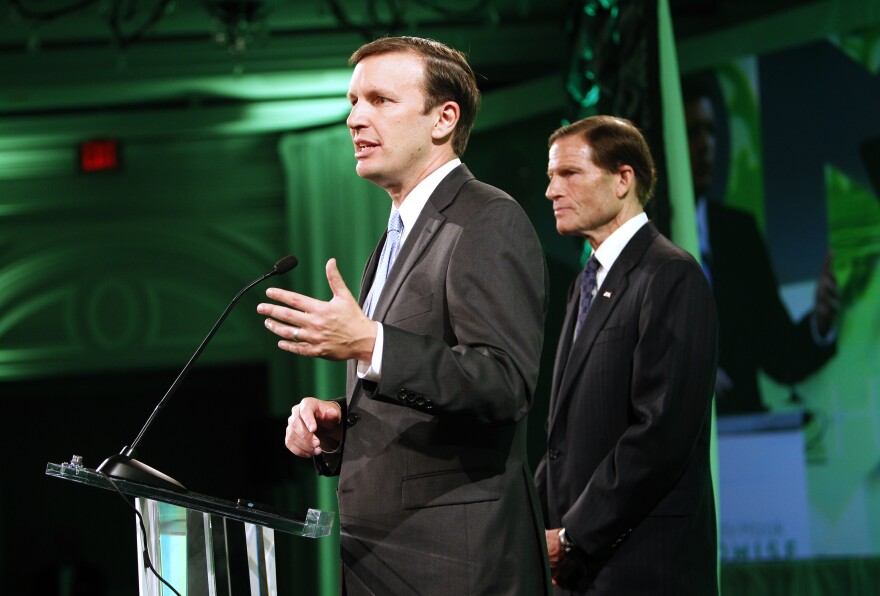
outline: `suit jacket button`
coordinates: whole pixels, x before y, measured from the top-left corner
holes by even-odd
[[[424,408],[428,410],[432,409],[433,407],[433,402],[430,400],[426,399],[424,403]]]
[[[555,449],[551,448],[548,453],[549,457],[549,458],[554,460],[558,458],[559,456],[559,451]]]
[[[347,418],[347,422],[349,426],[354,426],[360,419],[360,415],[354,412],[349,414]]]
[[[405,389],[400,389],[398,392],[397,396],[401,401],[406,400],[409,394],[409,392]]]

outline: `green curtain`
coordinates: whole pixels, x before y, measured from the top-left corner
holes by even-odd
[[[666,160],[666,174],[670,207],[670,229],[672,240],[700,260],[700,255],[695,216],[695,202],[690,169],[689,154],[676,48],[668,0],[658,0],[658,14],[660,69],[660,88],[663,110],[663,137]],[[720,520],[720,498],[717,424],[713,401],[712,425],[710,455],[717,515]],[[717,530],[720,537],[720,521]]]
[[[363,266],[384,230],[390,209],[390,201],[386,191],[356,176],[353,146],[347,128],[341,123],[328,128],[282,136],[278,145],[286,180],[287,250],[298,257],[300,266],[284,280],[292,290],[323,300],[331,296],[325,273],[327,259],[335,258],[344,280],[354,295],[358,295]],[[302,397],[336,398],[345,394],[345,364],[281,354],[272,365],[284,368],[273,391],[278,411],[287,412]],[[338,593],[339,563],[338,523],[333,538],[320,540],[317,584],[321,595],[334,596]],[[315,476],[316,508],[336,511],[336,479]]]
[[[728,563],[722,567],[721,582],[727,595],[758,596],[796,595],[801,596],[826,596],[830,595],[865,596],[877,594],[880,583],[880,557],[866,558],[834,558],[772,562],[752,562],[737,564]]]

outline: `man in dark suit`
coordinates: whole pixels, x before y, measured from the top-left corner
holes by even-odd
[[[535,232],[521,207],[504,192],[477,181],[458,158],[464,151],[480,97],[474,75],[462,54],[434,41],[414,38],[386,38],[364,45],[351,58],[355,66],[348,93],[352,106],[349,120],[359,175],[387,189],[393,205],[389,228],[366,265],[359,302],[351,296],[331,258],[326,270],[333,297],[328,303],[273,287],[266,294],[282,305],[262,304],[258,307],[282,349],[306,356],[349,360],[348,396],[331,402],[306,397],[292,409],[285,438],[288,450],[301,457],[313,457],[321,474],[338,474],[343,589],[345,594],[528,595],[548,593],[550,584],[540,512],[526,457],[526,417],[533,400],[546,310],[546,264]]]
[[[684,81],[683,89],[691,168],[697,209],[697,224],[703,265],[713,289],[719,316],[719,364],[716,385],[716,400],[719,414],[738,414],[766,411],[758,386],[758,371],[762,370],[777,382],[791,384],[798,382],[820,369],[836,352],[836,323],[839,310],[839,291],[831,266],[830,256],[826,258],[816,284],[814,309],[794,323],[779,295],[778,284],[764,240],[752,215],[709,198],[716,172],[716,109],[713,101],[715,82],[707,75],[697,75]]]
[[[716,562],[716,523],[709,457],[712,390],[715,372],[717,323],[711,291],[697,261],[658,232],[643,211],[656,183],[653,161],[643,136],[630,121],[606,116],[594,116],[561,128],[550,137],[547,198],[552,201],[558,233],[585,237],[594,253],[572,287],[566,319],[557,349],[548,424],[548,451],[535,472],[544,515],[550,562],[558,594],[650,595],[703,596],[717,593]]]

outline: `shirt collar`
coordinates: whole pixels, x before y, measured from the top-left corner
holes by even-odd
[[[628,220],[610,235],[594,252],[595,257],[599,263],[600,267],[597,273],[597,287],[600,286],[606,275],[617,259],[622,251],[639,229],[648,222],[648,218],[646,214],[642,212]]]
[[[454,158],[437,169],[420,182],[404,199],[399,209],[404,228],[399,244],[402,245],[431,195],[439,184],[450,172],[461,164],[460,158]]]
[[[710,234],[708,223],[708,201],[705,196],[701,196],[697,201],[695,213],[700,251],[702,256],[706,256],[711,255]]]

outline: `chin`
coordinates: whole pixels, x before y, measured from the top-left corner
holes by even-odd
[[[356,171],[358,176],[382,188],[387,190],[389,185],[389,178],[386,172],[381,171],[376,168],[361,167],[359,163]]]
[[[713,180],[711,173],[705,173],[698,178],[695,184],[695,193],[698,197],[703,194],[707,194],[711,188]]]
[[[562,223],[557,223],[556,229],[559,234],[565,236],[581,237],[585,237],[585,236],[582,230],[561,224]]]
[[[356,166],[356,172],[360,177],[365,179],[370,180],[374,179],[378,175],[374,168],[371,167],[363,162],[359,161]]]

